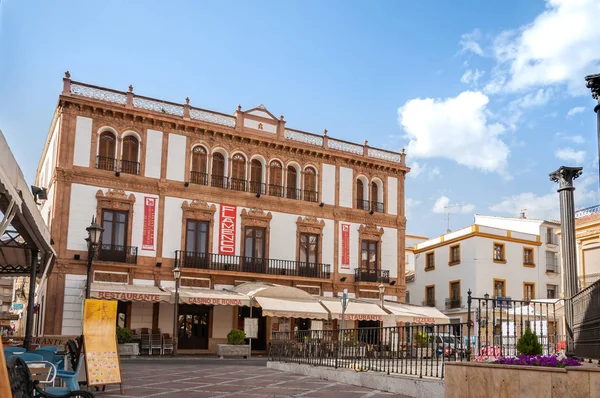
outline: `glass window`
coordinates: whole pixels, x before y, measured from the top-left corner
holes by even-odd
[[[116,246],[125,246],[126,242],[127,224],[128,212],[108,210],[102,210],[102,226],[104,229],[102,236],[102,242],[103,246],[107,245]]]
[[[497,297],[505,297],[505,282],[502,280],[494,280],[494,296]]]
[[[460,261],[460,245],[450,246],[450,261],[452,264],[461,262]]]
[[[505,261],[504,248],[504,244],[494,243],[493,250],[493,259],[496,261]]]
[[[299,258],[300,262],[306,262],[315,264],[318,263],[318,241],[319,235],[313,234],[308,234],[302,233],[300,236],[300,249]]]
[[[455,281],[457,282],[451,282],[450,285],[450,308],[456,308],[460,307],[461,303],[460,285],[460,281]]]
[[[264,258],[265,238],[266,232],[265,228],[253,227],[245,227],[245,237],[244,256],[251,258],[260,259]]]
[[[378,242],[374,241],[363,240],[361,244],[361,268],[374,271],[378,269],[377,262],[378,258],[377,249]]]
[[[558,298],[558,286],[556,285],[547,285],[547,298],[550,299],[554,299]]]
[[[364,185],[362,181],[363,180],[358,179],[356,183],[357,195],[357,208],[362,209],[367,209],[367,206],[365,206],[364,189]]]
[[[317,192],[316,185],[317,181],[316,176],[316,172],[314,168],[310,167],[309,167],[305,169],[304,174],[304,190],[307,191]]]
[[[105,131],[100,134],[99,151],[99,156],[110,158],[115,158],[115,149],[116,139],[113,133],[109,132],[110,131]]]
[[[434,252],[431,252],[426,254],[426,269],[433,269],[435,266],[435,261]]]
[[[533,255],[533,249],[529,248],[524,248],[523,251],[523,263],[526,265],[532,265],[534,264]]]
[[[195,172],[206,173],[207,159],[207,153],[204,148],[200,146],[195,146],[192,151],[192,163],[191,170]]]
[[[535,285],[532,283],[524,283],[524,298],[523,296],[524,301],[530,301],[534,299],[535,299]]]
[[[187,220],[186,247],[186,252],[200,253],[204,254],[208,252],[209,222],[205,221]]]
[[[282,164],[278,161],[274,160],[270,162],[269,169],[269,188],[268,193],[272,196],[276,196],[280,197],[283,196],[283,169]]]
[[[122,160],[132,162],[138,162],[139,140],[134,136],[130,135],[123,138],[123,152],[121,158]]]
[[[221,176],[221,177],[225,175],[225,163],[224,156],[220,153],[216,153],[213,155],[212,170],[212,175],[217,176]]]
[[[435,306],[435,286],[427,286],[426,289],[426,301],[425,305],[430,306]]]

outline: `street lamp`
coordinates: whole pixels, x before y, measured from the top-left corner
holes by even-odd
[[[173,352],[172,350],[173,355],[177,355],[178,333],[178,314],[179,292],[179,283],[181,275],[181,270],[177,264],[173,270],[173,273],[175,281],[175,297],[174,312],[173,335]]]
[[[104,229],[96,223],[95,217],[93,217],[90,225],[85,229],[88,233],[88,237],[86,238],[88,250],[87,263],[87,269],[86,292],[86,299],[90,297],[91,283],[92,261],[96,251],[100,243]]]
[[[382,282],[378,287],[380,296],[381,303],[381,307],[383,310],[384,306],[384,297],[385,287]]]

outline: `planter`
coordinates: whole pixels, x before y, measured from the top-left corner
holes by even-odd
[[[118,347],[119,356],[122,356],[135,357],[139,355],[139,347],[138,343],[127,343],[125,344],[119,344]]]
[[[468,362],[447,362],[445,366],[445,398],[471,398],[485,396],[490,396],[501,398],[525,397],[530,398],[589,398],[598,396],[598,387],[600,383],[600,369],[593,367],[577,366],[579,367],[555,368],[531,366],[502,365]]]
[[[217,344],[217,356],[222,359],[225,357],[239,357],[248,358],[250,355],[250,345],[237,345],[221,344]]]

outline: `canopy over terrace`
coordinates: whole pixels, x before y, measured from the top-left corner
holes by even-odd
[[[91,283],[90,295],[92,298],[112,300],[129,301],[160,302],[172,302],[170,291],[166,291],[156,286],[145,286],[111,283]]]
[[[397,322],[409,322],[413,324],[445,324],[450,323],[449,318],[437,309],[435,307],[421,306],[386,301],[383,307],[395,316]]]
[[[362,301],[358,300],[349,300],[343,317],[347,320],[368,321],[382,321],[385,316],[390,316],[387,312],[380,308],[380,306],[373,302]],[[342,306],[339,298],[321,298],[321,302],[329,311],[331,313],[332,319],[342,319]]]
[[[248,296],[261,307],[265,316],[278,317],[321,319],[329,319],[329,313],[319,300],[305,291],[294,287],[258,282],[249,282],[236,286],[233,290],[238,293]]]
[[[36,283],[36,277],[42,274],[42,284],[49,271],[50,263],[54,253],[51,244],[50,233],[45,224],[37,207],[35,199],[31,193],[22,172],[15,159],[1,131],[0,132],[0,276],[29,276],[31,279],[28,304],[34,304]],[[33,311],[27,311],[26,335],[24,343],[27,347],[31,341],[33,321]]]

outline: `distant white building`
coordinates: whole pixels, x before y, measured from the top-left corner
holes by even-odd
[[[559,298],[561,282],[558,239],[555,233],[559,226],[558,222],[476,215],[474,224],[470,226],[417,244],[413,249],[415,258],[414,279],[407,277],[407,293],[412,303],[434,306],[443,311],[454,322],[465,322],[467,318],[467,292],[470,288],[473,297],[483,297],[486,293],[493,297],[504,297],[520,300]]]
[[[406,282],[408,283],[414,280],[415,270],[415,255],[414,251],[417,244],[427,241],[429,238],[427,237],[407,234],[405,238],[406,243],[405,252],[405,262]],[[411,303],[409,291],[407,289],[406,294],[406,303]]]

